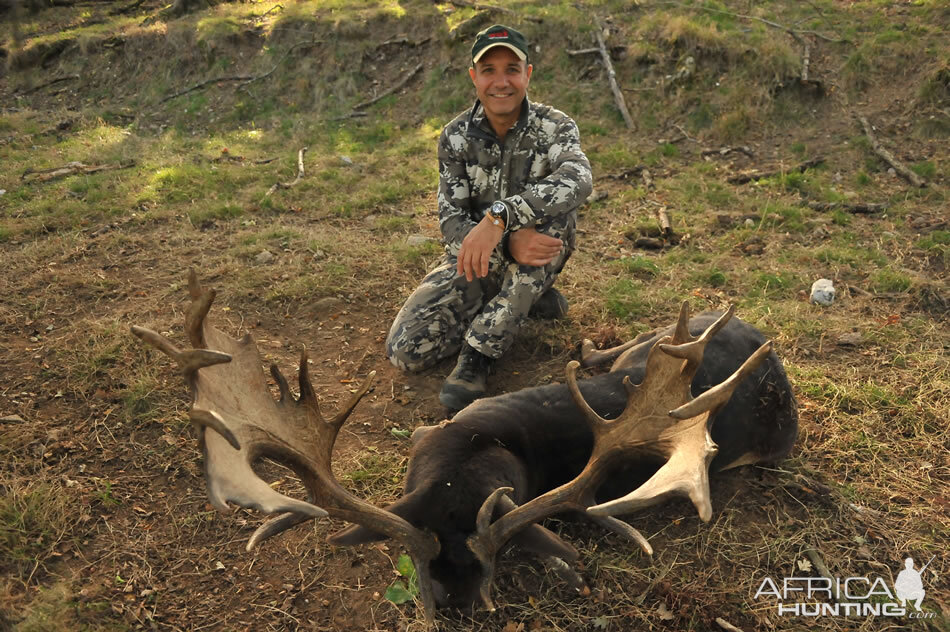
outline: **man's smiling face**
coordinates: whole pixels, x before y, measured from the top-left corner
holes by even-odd
[[[528,87],[532,70],[532,66],[519,58],[512,50],[503,46],[496,46],[485,52],[469,71],[478,97],[484,108],[489,120],[517,118]]]

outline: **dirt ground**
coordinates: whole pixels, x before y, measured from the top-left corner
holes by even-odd
[[[351,549],[329,547],[323,539],[344,524],[327,519],[300,526],[248,553],[244,543],[265,518],[252,510],[217,513],[207,501],[200,448],[186,419],[189,396],[167,357],[147,349],[128,332],[129,325],[146,325],[182,344],[187,272],[194,268],[201,283],[220,291],[209,316],[216,327],[236,337],[250,332],[264,356],[293,381],[301,346],[310,350],[311,376],[325,412],[339,408],[368,372],[376,371],[375,384],[348,421],[338,441],[333,470],[349,489],[381,506],[398,496],[409,453],[408,432],[446,417],[436,397],[452,361],[415,376],[396,370],[385,359],[382,344],[392,318],[432,257],[402,269],[379,261],[386,240],[351,218],[327,216],[317,199],[308,207],[252,212],[253,218],[335,244],[347,267],[343,289],[300,301],[268,301],[270,289],[307,275],[315,253],[292,244],[279,252],[280,261],[249,281],[247,262],[232,251],[249,230],[240,220],[219,219],[197,225],[181,210],[159,215],[139,208],[77,228],[16,232],[0,241],[0,454],[7,543],[21,532],[35,534],[0,565],[7,577],[0,599],[0,630],[422,630],[421,609],[385,600],[386,589],[398,578],[399,546],[384,542]],[[761,578],[813,572],[808,550],[820,549],[835,575],[894,577],[908,551],[937,555],[925,580],[931,619],[893,623],[875,617],[819,621],[822,630],[949,630],[950,590],[946,579],[950,492],[947,254],[914,245],[947,229],[946,137],[912,135],[904,83],[863,94],[860,104],[904,162],[933,161],[939,170],[924,195],[875,162],[873,197],[905,204],[894,215],[853,214],[847,227],[854,249],[875,250],[913,276],[911,288],[882,290],[842,261],[821,264],[838,272],[839,306],[833,316],[814,315],[805,286],[743,305],[740,315],[761,324],[775,340],[800,398],[801,438],[789,461],[770,468],[745,467],[713,478],[713,521],[703,525],[688,502],[670,502],[631,519],[658,551],[652,561],[600,529],[568,517],[549,524],[582,551],[578,569],[593,587],[591,596],[574,595],[538,561],[514,551],[504,555],[496,577],[497,612],[439,612],[439,627],[449,630],[712,630],[722,618],[744,630],[801,630],[802,620],[775,617],[774,605],[753,597]],[[651,256],[623,236],[632,224],[631,174],[595,161],[596,189],[609,200],[582,208],[579,248],[561,282],[573,310],[565,323],[531,322],[492,382],[498,394],[559,380],[583,336],[608,346],[642,330],[671,323],[682,299],[704,309],[744,300],[750,288],[698,282],[686,293],[680,280],[715,254],[718,269],[737,278],[771,269],[780,253],[801,248],[800,268],[817,265],[809,242],[843,229],[826,220],[799,232],[781,225],[731,241],[731,222],[744,222],[741,212],[698,205],[686,221],[690,234],[651,288],[647,315],[624,319],[607,310],[602,281],[625,256]],[[750,130],[740,141],[754,156],[703,157],[710,143],[678,139],[678,154],[654,169],[661,202],[675,204],[687,194],[676,177],[697,165],[707,165],[703,184],[771,163],[793,142],[806,143],[811,154],[833,156],[822,178],[853,178],[866,167],[841,148],[859,134],[849,113],[855,105],[836,98],[821,102],[805,130],[774,126]],[[87,87],[48,95],[42,92],[17,105],[54,125]],[[29,142],[22,135],[0,146],[5,163],[0,188],[15,190]],[[669,138],[672,127],[651,130],[632,139],[626,150],[643,156]],[[261,470],[281,492],[300,493],[299,483],[288,471],[269,463]],[[793,201],[797,191],[767,193],[730,183],[732,194]],[[0,199],[3,220],[13,226],[22,217],[10,195]],[[23,75],[11,72],[0,94],[8,105]],[[412,203],[433,209],[434,190],[418,190]],[[436,236],[433,217],[419,217],[414,229]],[[160,133],[137,128],[142,143],[161,143]],[[864,343],[841,342],[851,330],[864,334]],[[43,144],[65,164],[75,156]],[[612,146],[610,137],[598,137],[588,147]],[[898,393],[875,394],[878,382]],[[839,59],[819,60],[830,69]]]

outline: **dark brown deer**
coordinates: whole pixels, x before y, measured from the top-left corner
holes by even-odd
[[[300,397],[295,400],[277,366],[270,367],[282,397],[275,402],[267,388],[258,351],[249,335],[238,342],[206,323],[215,292],[199,287],[193,271],[188,281],[192,302],[186,313],[186,328],[193,350],[181,350],[155,331],[133,326],[133,333],[177,361],[194,396],[190,415],[203,441],[209,497],[215,506],[225,511],[230,503],[280,515],[263,524],[250,539],[248,548],[303,521],[330,515],[356,524],[329,538],[331,544],[350,545],[388,536],[405,545],[415,564],[423,606],[431,623],[436,601],[469,606],[479,597],[490,608],[495,555],[510,542],[547,557],[579,591],[585,584],[567,563],[577,558],[576,550],[537,522],[562,511],[576,511],[638,543],[650,555],[650,543],[630,525],[616,518],[674,495],[689,496],[706,522],[712,515],[708,476],[710,464],[724,468],[779,459],[790,450],[797,432],[796,404],[781,364],[759,332],[731,315],[701,315],[689,321],[685,303],[676,327],[647,334],[611,352],[585,352],[595,362],[617,357],[610,373],[577,382],[575,361],[567,366],[567,384],[532,388],[478,401],[440,425],[416,430],[403,497],[384,511],[357,498],[337,484],[330,467],[333,445],[340,427],[369,387],[372,374],[333,420],[324,421],[308,376],[306,353],[302,355],[299,372]],[[298,473],[309,495],[306,502],[277,493],[253,472],[251,465],[263,455],[284,462]],[[599,504],[595,494],[616,492],[618,481],[629,483],[617,498]]]

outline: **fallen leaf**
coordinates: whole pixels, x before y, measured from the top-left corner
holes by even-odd
[[[811,562],[807,559],[802,559],[797,561],[797,565],[799,570],[805,572],[809,572],[812,570],[812,566]]]
[[[666,621],[674,619],[674,614],[667,608],[666,604],[661,602],[657,610],[660,619]]]

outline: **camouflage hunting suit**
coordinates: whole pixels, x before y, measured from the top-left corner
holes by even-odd
[[[442,359],[458,353],[463,342],[490,357],[498,358],[507,350],[535,301],[552,286],[574,248],[577,210],[592,190],[592,176],[589,163],[580,146],[578,130],[573,120],[559,110],[524,99],[519,120],[500,142],[478,102],[447,125],[440,136],[438,148],[440,179],[438,195],[440,226],[446,253],[442,260],[425,278],[398,313],[387,340],[387,355],[398,368],[415,371],[425,369]],[[483,217],[488,207],[497,199],[507,202],[510,210],[505,235],[490,259],[488,277],[469,282],[456,272],[457,257],[463,238]],[[564,247],[556,259],[542,268],[517,264],[507,250],[509,233],[528,226],[562,240]]]

